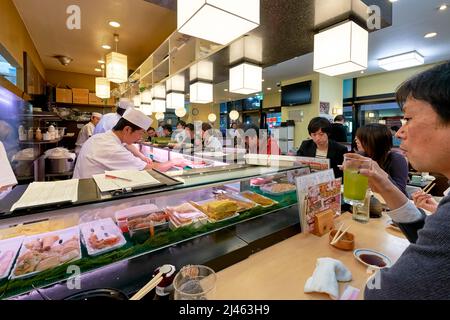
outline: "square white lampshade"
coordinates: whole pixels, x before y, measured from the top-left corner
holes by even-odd
[[[243,63],[230,69],[229,86],[229,91],[233,93],[246,94],[250,94],[262,91],[262,67],[257,66],[247,63]]]
[[[152,100],[152,96],[151,91],[150,89],[145,89],[141,94],[141,103],[146,104],[151,104]]]
[[[162,99],[153,99],[152,104],[152,112],[158,113],[162,113],[166,112],[166,101]]]
[[[232,43],[229,47],[230,61],[230,65],[241,60],[252,61],[258,63],[262,62],[262,38],[254,36],[245,36],[240,39]]]
[[[378,61],[379,67],[389,71],[412,67],[424,64],[424,57],[416,51],[406,53],[397,55],[380,59]]]
[[[157,84],[151,89],[151,93],[153,98],[160,99],[164,100],[166,96],[166,90],[165,85],[161,84]]]
[[[184,92],[185,90],[185,79],[183,75],[175,75],[175,76],[167,80],[166,85],[166,91],[168,92],[175,91],[180,92]]]
[[[350,21],[314,35],[314,71],[325,74],[329,76],[335,76],[367,69],[368,63],[368,32],[354,22]]]
[[[209,103],[213,102],[213,84],[209,83],[201,82],[196,82],[190,85],[190,102],[193,103],[197,103],[202,104]]]
[[[141,106],[141,96],[140,94],[133,97],[133,103],[135,108],[140,108]]]
[[[184,108],[185,99],[185,95],[182,93],[170,92],[172,93],[167,94],[166,99],[166,105],[167,109],[173,109]]]
[[[151,104],[141,104],[141,106],[140,110],[146,115],[151,116],[153,111],[152,106]]]
[[[104,77],[96,77],[96,96],[102,99],[109,99],[110,97],[110,83],[108,79]]]
[[[177,0],[177,27],[179,32],[224,45],[229,43],[237,38],[259,26],[260,22],[260,0]]]
[[[214,72],[213,62],[209,61],[201,61],[190,67],[190,80],[193,81],[198,79],[212,81],[213,79],[213,70]]]
[[[116,83],[123,83],[128,81],[128,75],[127,56],[116,52],[112,52],[106,55],[106,78],[110,81]]]

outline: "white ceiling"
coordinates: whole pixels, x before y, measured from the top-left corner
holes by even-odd
[[[386,71],[378,67],[378,59],[415,50],[425,57],[425,64],[434,63],[450,59],[450,7],[444,11],[436,10],[440,5],[444,4],[446,0],[399,0],[393,4],[393,26],[369,34],[369,67],[364,74],[356,73],[341,76],[342,79],[354,78],[378,73]],[[312,53],[279,64],[265,69],[264,74],[264,92],[268,94],[267,88],[277,89],[276,84],[277,82],[307,75],[313,73],[313,54]],[[427,39],[423,36],[430,32],[438,32],[438,37]]]
[[[128,58],[129,69],[136,69],[176,28],[176,13],[170,10],[142,0],[13,0],[15,5],[25,24],[46,69],[49,69],[97,75],[94,69],[100,66],[97,61],[110,51],[101,48],[102,44],[107,43],[115,49],[113,38],[114,31],[118,33],[120,37],[118,52],[126,54]],[[66,26],[66,21],[70,15],[65,12],[70,5],[78,5],[81,10],[81,30],[69,30]],[[75,60],[65,68],[52,55],[67,55]],[[107,25],[110,20],[119,21],[122,25],[118,30]]]

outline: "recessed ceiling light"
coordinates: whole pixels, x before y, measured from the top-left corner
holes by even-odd
[[[364,71],[359,72],[362,74],[363,74],[366,72]]]
[[[102,45],[102,48],[108,50],[112,49],[111,48],[111,46],[104,44],[106,45]]]
[[[225,92],[228,92],[228,89],[224,89]]]
[[[95,68],[96,73],[97,72],[101,72],[103,70],[99,68]]]
[[[388,0],[392,3],[399,1],[397,0]]]
[[[281,93],[283,91],[280,89],[277,91]]]
[[[114,21],[110,21],[109,24],[111,26],[115,28],[118,28],[122,25],[118,22]]]
[[[105,64],[105,61],[103,60],[98,60],[98,63],[101,64]]]
[[[268,87],[270,88],[267,88],[268,91],[272,90],[272,88]]]
[[[429,33],[425,34],[425,36],[423,37],[428,38],[432,38],[437,36],[437,33],[436,32],[433,32]]]
[[[447,9],[449,7],[445,4],[444,4],[440,6],[439,9],[441,11],[443,11]]]

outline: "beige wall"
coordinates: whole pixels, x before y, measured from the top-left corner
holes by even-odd
[[[213,128],[220,129],[220,104],[191,104],[188,108],[187,110],[188,112],[186,116],[181,119],[187,123],[193,123],[196,121],[208,122],[209,124],[208,116],[210,113],[214,113],[216,115],[217,119],[213,125]],[[197,108],[199,112],[195,117],[192,113],[193,108]]]
[[[19,67],[23,69],[23,52],[26,51],[41,75],[45,80],[45,69],[32,40],[12,0],[0,0],[0,43],[16,61]]]
[[[320,85],[319,83],[319,98],[320,102],[330,102],[330,109],[328,114],[333,115],[333,109],[336,108],[342,109],[343,105],[343,80],[339,78],[335,77],[331,77],[321,74],[319,76]]]
[[[263,108],[281,107],[281,93],[277,92],[273,92],[275,93],[265,94],[264,93]]]
[[[294,144],[297,149],[303,140],[309,137],[307,129],[308,125],[310,119],[319,115],[319,74],[315,73],[304,77],[292,79],[287,81],[283,81],[281,85],[287,85],[292,84],[297,82],[301,82],[305,81],[312,80],[312,103],[308,105],[304,105],[296,107],[282,107],[282,122],[289,120],[289,111],[300,110],[304,112],[304,118],[302,122],[296,122],[295,129],[295,139]]]
[[[378,74],[365,77],[358,78],[357,83],[357,96],[360,97],[375,95],[394,93],[399,85],[412,76],[425,70],[433,66],[434,65],[424,65],[426,66],[415,67],[396,71],[386,72]]]
[[[83,88],[88,89],[92,92],[95,92],[95,76],[91,75],[77,73],[67,72],[52,70],[46,70],[47,81],[51,84],[57,87],[65,87],[67,86],[71,88]]]

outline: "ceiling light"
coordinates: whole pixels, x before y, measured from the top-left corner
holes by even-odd
[[[179,108],[175,110],[175,112],[176,116],[181,118],[185,116],[186,114],[187,113],[185,108],[183,107],[184,108]]]
[[[363,74],[366,72],[364,71],[359,72],[362,74]]]
[[[184,93],[185,89],[185,79],[183,75],[176,75],[166,81],[166,88],[167,92],[176,91],[181,92],[179,93]]]
[[[330,76],[335,76],[367,69],[368,63],[368,31],[364,29],[352,21],[349,21],[327,30],[320,32],[314,36],[314,71]]]
[[[202,104],[209,103],[213,102],[213,84],[209,83],[203,82],[198,81],[190,85],[190,102],[194,103],[198,103]]]
[[[166,101],[162,99],[153,99],[152,102],[152,108],[153,112],[159,113],[163,113],[166,112]]]
[[[103,60],[98,60],[98,63],[101,64],[105,64],[105,61]]]
[[[281,93],[283,91],[280,89],[277,91]]]
[[[247,63],[243,63],[230,69],[229,74],[229,91],[233,93],[244,94],[251,94],[256,92],[260,92],[262,88],[262,80],[261,82],[262,74],[262,67]]]
[[[111,46],[104,44],[106,45],[102,45],[102,48],[108,50],[112,49],[111,48]]]
[[[432,38],[437,36],[437,33],[436,32],[433,32],[425,34],[424,38]]]
[[[388,0],[392,3],[399,1],[397,0]]]
[[[238,119],[239,117],[239,112],[235,110],[232,110],[229,115],[230,119],[234,121]]]
[[[164,119],[165,116],[163,112],[158,112],[157,114],[156,112],[155,119],[159,121],[161,120],[165,120]]]
[[[184,93],[180,93],[172,92],[166,95],[166,107],[169,109],[175,109],[184,108],[185,98],[185,97]]]
[[[139,93],[138,95],[134,96],[133,99],[133,103],[135,108],[140,108],[141,106],[141,97]]]
[[[152,94],[150,89],[145,89],[141,94],[141,102],[145,104],[151,104],[152,102]]]
[[[146,115],[149,116],[151,116],[153,112],[152,107],[152,105],[150,104],[141,104],[140,110]],[[142,96],[141,99],[142,101]]]
[[[119,41],[119,36],[116,34],[114,34],[114,41],[116,44],[116,52],[111,52],[106,55],[106,76],[109,81],[120,84],[128,81],[128,69],[127,56],[123,54],[117,52],[117,44]]]
[[[61,55],[56,55],[52,57],[56,58],[63,66],[66,66],[70,64],[73,60],[72,58],[67,56]]]
[[[164,100],[166,97],[166,87],[162,84],[156,84],[151,90],[152,97],[155,98]]]
[[[122,25],[118,22],[114,21],[110,21],[109,24],[111,26],[115,28],[118,28]]]
[[[380,59],[378,61],[379,66],[384,69],[389,71],[394,70],[406,68],[420,65],[424,64],[424,57],[416,51],[406,53],[397,55]]]
[[[190,70],[190,80],[193,81],[199,79],[203,80],[212,81],[213,79],[213,62],[209,61],[201,61],[191,67]]]
[[[214,114],[212,113],[208,115],[208,118],[209,122],[215,122],[217,120],[217,116]]]
[[[228,89],[224,89],[225,92],[228,92]]]
[[[110,97],[110,83],[107,78],[103,77],[96,77],[96,96],[102,99],[109,99]]]
[[[441,11],[443,11],[447,9],[449,7],[445,4],[444,4],[440,6],[439,9]]]
[[[259,26],[260,22],[260,0],[247,0],[243,1],[235,0],[230,1],[216,0],[207,0],[193,1],[177,0],[177,26],[178,32],[225,45],[237,38]]]
[[[270,88],[267,88],[268,91],[272,90],[272,88],[268,87]]]
[[[94,70],[97,72],[101,72],[103,70],[100,68],[95,68]]]

